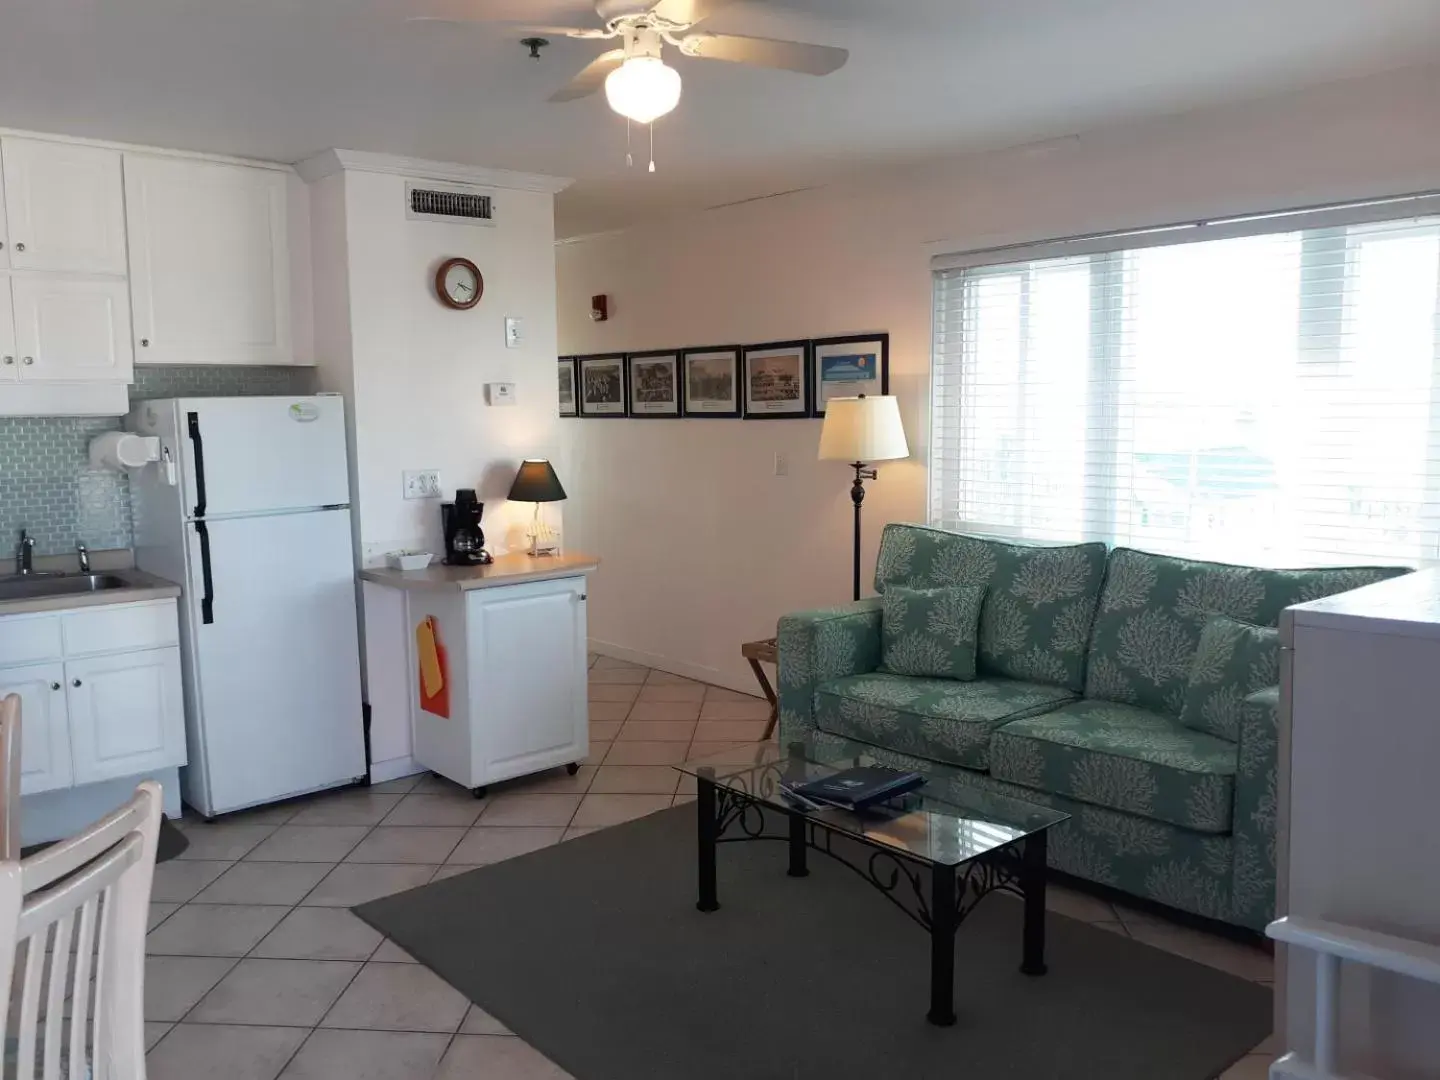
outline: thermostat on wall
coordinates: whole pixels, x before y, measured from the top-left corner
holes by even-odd
[[[507,382],[485,383],[486,400],[489,405],[513,405],[515,401],[515,384]]]

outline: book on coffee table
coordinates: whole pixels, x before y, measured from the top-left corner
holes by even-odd
[[[881,766],[862,766],[847,769],[830,776],[797,785],[789,789],[804,798],[817,802],[857,811],[917,789],[925,784],[925,778],[920,773],[903,771]]]

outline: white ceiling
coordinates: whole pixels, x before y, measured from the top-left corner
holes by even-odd
[[[607,44],[560,39],[536,62],[516,42],[523,32],[502,23],[407,22],[406,15],[466,12],[551,23],[584,20],[587,0],[5,0],[0,6],[0,125],[290,161],[336,146],[577,177],[560,199],[557,214],[561,236],[619,227],[651,215],[681,212],[830,181],[862,170],[1045,138],[1132,117],[1166,114],[1430,60],[1440,44],[1440,1],[1411,0],[738,0],[704,29],[807,40],[849,48],[850,64],[824,79],[679,57],[685,93],[676,112],[656,125],[658,173],[647,176],[637,127],[637,169],[625,169],[625,124],[597,98],[552,105],[544,99]]]

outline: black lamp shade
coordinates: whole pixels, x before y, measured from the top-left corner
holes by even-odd
[[[567,499],[566,493],[549,461],[544,459],[528,459],[523,461],[510,490],[508,497],[511,501],[532,502],[547,502]]]

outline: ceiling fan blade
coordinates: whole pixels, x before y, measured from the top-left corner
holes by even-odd
[[[684,55],[780,69],[820,76],[831,73],[843,66],[849,57],[848,49],[747,36],[698,33],[681,38],[681,48]]]
[[[573,100],[590,95],[600,88],[609,74],[621,65],[625,57],[624,49],[614,49],[600,55],[582,70],[566,85],[548,99],[552,102],[561,102]]]
[[[693,25],[733,4],[736,0],[660,0],[652,9],[652,13],[673,22],[687,26]]]

